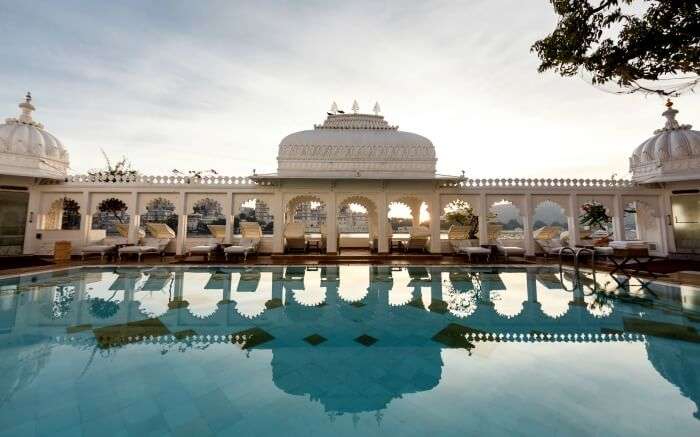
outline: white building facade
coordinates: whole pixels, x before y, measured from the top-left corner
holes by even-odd
[[[655,255],[700,253],[700,133],[674,120],[678,111],[668,106],[665,126],[635,149],[630,160],[631,180],[555,179],[474,179],[436,174],[436,149],[426,137],[398,130],[377,113],[370,114],[330,112],[322,125],[286,136],[279,144],[277,173],[235,177],[228,176],[68,175],[69,157],[63,145],[32,118],[34,109],[29,96],[20,105],[21,115],[0,125],[0,255],[51,254],[56,241],[71,241],[75,254],[84,245],[108,237],[113,228],[103,224],[111,215],[129,230],[124,239],[136,244],[147,221],[167,222],[178,234],[168,250],[179,255],[208,237],[206,227],[197,227],[197,222],[225,224],[225,243],[237,242],[235,222],[244,219],[252,201],[261,208],[257,216],[273,217],[273,227],[264,236],[260,252],[284,253],[284,225],[295,220],[295,212],[302,203],[322,204],[326,213],[323,230],[327,238],[326,252],[337,253],[344,240],[338,236],[339,214],[349,205],[361,205],[367,212],[368,242],[379,254],[390,251],[391,230],[386,223],[391,205],[399,203],[410,209],[414,225],[419,223],[421,207],[430,215],[430,253],[451,252],[441,220],[454,202],[468,204],[479,218],[478,244],[489,244],[501,236],[490,234],[488,223],[494,221],[493,205],[508,205],[515,231],[509,243],[523,246],[529,256],[539,252],[533,236],[538,208],[545,204],[559,206],[572,244],[581,243],[590,230],[580,224],[581,207],[592,204],[602,205],[611,219],[611,229],[614,239],[636,238],[649,242]],[[123,205],[117,215],[114,205]],[[626,232],[632,222],[635,232]]]

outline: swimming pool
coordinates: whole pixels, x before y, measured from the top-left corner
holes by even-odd
[[[652,282],[646,289],[632,283],[621,287],[607,274],[579,276],[549,268],[396,267],[343,265],[319,267],[202,268],[83,268],[0,280],[0,435],[385,435],[500,435],[504,434],[533,435],[698,435],[700,429],[700,289]]]

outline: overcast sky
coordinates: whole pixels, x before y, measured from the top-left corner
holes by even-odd
[[[167,174],[173,169],[215,169],[222,174],[235,175],[275,171],[277,147],[284,135],[321,123],[333,100],[346,110],[356,98],[362,111],[369,112],[377,100],[388,122],[430,138],[437,149],[439,173],[458,174],[462,169],[471,177],[608,177],[613,173],[627,178],[628,155],[662,124],[663,101],[656,97],[608,95],[577,78],[563,79],[551,73],[537,74],[538,58],[528,50],[533,42],[553,29],[556,19],[547,0],[403,1],[384,4],[372,1],[207,2],[193,1],[46,2],[0,0],[0,30],[5,38],[0,48],[0,117],[17,116],[16,104],[28,89],[32,91],[37,111],[34,116],[70,150],[73,173],[103,165],[100,148],[116,159],[125,154],[141,172]],[[679,121],[700,124],[698,95],[678,98]]]

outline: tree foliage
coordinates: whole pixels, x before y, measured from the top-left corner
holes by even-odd
[[[121,200],[117,198],[109,198],[102,201],[98,206],[98,211],[111,214],[119,223],[124,223],[125,215],[128,208],[126,204]]]
[[[114,181],[118,177],[134,177],[138,175],[138,171],[132,168],[131,162],[124,157],[113,165],[112,162],[104,151],[105,150],[101,150],[103,156],[105,160],[105,167],[88,171],[89,175]]]
[[[534,43],[531,50],[536,52],[541,62],[538,68],[539,73],[552,70],[563,76],[572,76],[584,72],[591,75],[591,81],[596,85],[615,83],[627,93],[640,91],[665,95],[675,95],[696,85],[700,68],[700,0],[549,0],[560,19],[552,33]],[[669,87],[667,80],[682,78],[677,85]]]

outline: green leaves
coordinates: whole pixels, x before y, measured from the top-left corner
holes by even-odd
[[[612,82],[630,92],[642,91],[666,95],[678,94],[678,89],[670,89],[660,84],[650,86],[639,81],[659,81],[675,76],[688,76],[696,85],[700,66],[700,1],[696,0],[592,0],[549,0],[560,19],[552,33],[534,43],[531,49],[540,57],[539,73],[551,70],[563,76],[574,76],[583,70],[590,74],[592,83],[600,85]]]

